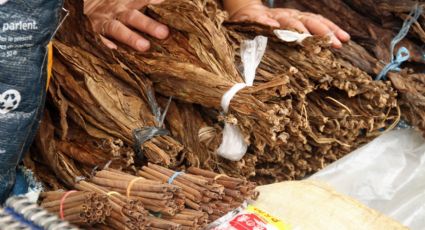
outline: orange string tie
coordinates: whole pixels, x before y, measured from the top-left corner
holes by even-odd
[[[76,190],[71,190],[67,192],[62,196],[60,203],[60,217],[63,221],[64,219],[64,209],[63,211],[65,199],[71,194],[77,192]]]
[[[129,199],[130,195],[132,186],[133,188],[134,183],[135,183],[140,180],[145,180],[145,179],[141,177],[137,177],[130,181],[126,190],[126,195]]]
[[[117,195],[121,195],[121,194],[115,191],[111,191],[105,194],[108,196]]]
[[[229,177],[225,174],[220,174],[214,177],[214,181],[217,181],[219,178],[224,177]]]

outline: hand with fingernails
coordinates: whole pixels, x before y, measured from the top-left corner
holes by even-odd
[[[84,12],[90,19],[94,29],[96,32],[101,34],[101,39],[106,46],[112,49],[117,49],[116,41],[123,43],[139,51],[147,51],[150,47],[149,41],[135,31],[143,32],[159,39],[164,39],[168,36],[169,32],[168,28],[164,25],[143,14],[140,10],[150,4],[159,4],[165,0],[84,0]]]
[[[139,51],[147,51],[150,47],[149,41],[135,31],[143,32],[159,39],[164,39],[168,36],[169,32],[168,28],[164,25],[143,14],[140,10],[150,4],[160,4],[165,0],[84,0],[84,13],[90,18],[95,32],[100,33],[103,43],[108,47],[112,49],[116,49],[117,45],[115,41],[123,43]],[[330,36],[333,47],[338,48],[342,47],[342,42],[346,42],[350,39],[350,35],[329,20],[319,15],[311,13],[301,12],[297,10],[280,8],[274,9],[269,8],[263,5],[261,0],[223,0],[224,6],[230,16],[230,20],[237,21],[254,21],[275,27],[288,29],[289,28],[295,29],[301,32],[324,36]]]
[[[350,35],[335,24],[329,20],[320,15],[300,11],[293,9],[278,8],[274,9],[264,6],[260,0],[224,0],[224,5],[229,14],[232,21],[253,21],[264,24],[285,29],[291,28],[297,30],[298,32],[309,33],[321,36],[330,36],[333,48],[342,48],[342,42],[346,42],[350,40]]]

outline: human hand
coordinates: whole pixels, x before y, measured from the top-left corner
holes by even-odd
[[[84,0],[84,12],[90,19],[95,32],[100,33],[103,43],[108,47],[112,49],[117,49],[117,45],[111,39],[125,44],[139,51],[147,51],[150,47],[149,41],[141,36],[136,31],[144,32],[158,39],[163,39],[167,37],[169,33],[168,27],[150,18],[139,11],[141,9],[149,4],[158,4],[164,1],[162,0]]]
[[[320,15],[300,11],[293,9],[278,8],[274,9],[269,8],[258,2],[254,2],[239,9],[231,15],[231,20],[238,21],[255,21],[259,23],[281,28],[292,28],[304,33],[309,33],[322,36],[330,36],[333,48],[342,48],[342,42],[346,42],[350,40],[350,35],[335,24],[329,20]]]

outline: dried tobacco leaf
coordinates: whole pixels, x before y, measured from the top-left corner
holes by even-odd
[[[143,149],[148,161],[168,166],[195,165],[236,176],[249,177],[262,183],[301,178],[320,169],[343,156],[381,133],[382,129],[391,128],[400,118],[397,108],[396,93],[389,82],[373,81],[369,74],[376,74],[382,65],[362,47],[353,43],[341,51],[334,51],[327,47],[325,38],[314,37],[301,46],[277,41],[270,28],[250,23],[223,23],[225,15],[212,0],[203,1],[199,0],[166,1],[162,4],[148,7],[147,14],[169,26],[171,35],[162,42],[148,36],[153,48],[147,53],[139,53],[122,46],[118,51],[107,51],[87,24],[87,20],[78,12],[80,1],[70,0],[67,5],[74,10],[73,17],[83,25],[77,28],[74,22],[63,27],[76,33],[66,33],[62,28],[55,44],[56,52],[54,69],[55,77],[49,90],[54,112],[60,115],[55,123],[57,144],[78,164],[86,165],[83,174],[93,165],[110,158],[112,154],[104,149],[97,150],[87,142],[79,140],[82,135],[87,135],[87,140],[121,140],[125,143],[118,148],[122,153],[135,143],[132,134],[133,129],[158,125],[158,120],[151,108],[152,86],[159,95],[177,98],[170,106],[166,119],[166,126],[171,132],[171,136],[158,136],[145,143]],[[229,114],[223,116],[220,103],[222,95],[235,84],[243,81],[239,71],[239,46],[242,40],[250,39],[259,34],[270,36],[267,51],[259,67],[254,85],[239,92],[232,100]],[[232,121],[240,127],[250,145],[248,152],[240,162],[232,162],[216,157],[215,151],[220,143],[223,121]],[[96,160],[85,154],[85,148],[93,149],[100,158]],[[160,97],[160,104],[165,107],[167,99]],[[366,32],[365,28],[357,28],[361,33]],[[79,151],[84,154],[76,156]]]
[[[425,3],[416,1],[406,1],[384,0],[375,1],[367,0],[357,0],[353,1],[289,1],[283,5],[283,1],[277,1],[277,5],[293,7],[298,9],[316,12],[335,21],[352,35],[353,42],[334,52],[348,62],[374,76],[378,74],[389,60],[390,41],[399,31],[404,20],[406,20],[410,11],[416,6],[425,9]],[[399,46],[404,46],[408,48],[412,57],[404,68],[401,74],[392,73],[388,76],[393,84],[394,88],[398,91],[402,118],[425,133],[425,128],[423,124],[424,112],[424,91],[422,90],[425,86],[423,80],[424,64],[425,20],[425,11],[417,22],[413,24],[408,35]],[[330,10],[330,8],[339,10]],[[358,42],[361,46],[354,42]]]

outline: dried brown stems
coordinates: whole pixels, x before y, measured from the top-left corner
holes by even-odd
[[[111,214],[112,207],[106,195],[100,195],[93,192],[74,191],[69,192],[53,191],[51,192],[45,192],[40,195],[41,202],[41,206],[48,211],[59,215],[63,215],[65,221],[69,221],[70,223],[82,226],[91,226],[98,223],[104,223],[105,221]]]

